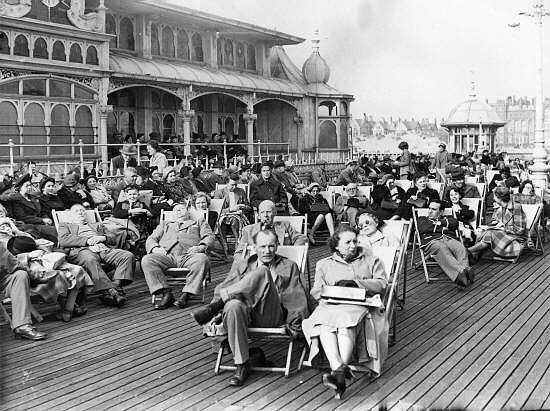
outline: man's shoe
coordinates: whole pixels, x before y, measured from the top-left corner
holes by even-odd
[[[210,303],[210,304],[204,307],[194,311],[191,314],[195,321],[200,325],[204,325],[209,321],[223,308],[225,304],[222,299],[220,299]]]
[[[463,270],[461,271],[460,271],[457,277],[454,282],[460,289],[465,288],[469,285],[468,284],[467,270]]]
[[[18,327],[13,330],[16,338],[22,338],[31,340],[35,341],[40,340],[44,340],[47,334],[39,331],[34,327],[30,324],[26,324]]]
[[[162,295],[161,299],[158,301],[156,301],[153,308],[156,310],[161,310],[166,309],[173,305],[175,299],[171,291],[167,289]]]
[[[473,268],[470,267],[470,268],[466,270],[466,274],[468,281],[470,284],[474,284],[475,280],[475,273],[473,269]]]
[[[228,384],[231,386],[242,386],[248,378],[250,374],[250,367],[249,362],[245,362],[247,363],[237,365],[237,369],[234,375],[228,380]]]
[[[183,292],[179,298],[174,302],[174,306],[175,306],[181,309],[186,307],[189,299],[189,294],[185,292]]]

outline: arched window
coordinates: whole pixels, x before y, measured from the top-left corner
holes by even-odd
[[[218,66],[222,66],[223,64],[223,44],[221,39],[219,37],[216,42],[217,56],[217,62]]]
[[[119,106],[124,107],[135,107],[135,98],[134,93],[130,90],[127,89],[120,91],[119,95],[118,104]]]
[[[2,127],[0,127],[0,141],[7,142],[11,139],[15,142],[19,142],[19,128],[17,124],[17,120],[18,116],[16,107],[10,102],[5,101],[0,103],[0,117],[2,120]],[[0,144],[0,156],[8,156],[9,152],[7,144]],[[14,155],[19,156],[19,148],[14,148]],[[13,83],[18,84],[18,82],[10,82]]]
[[[9,40],[5,32],[0,32],[0,54],[10,54],[10,51]]]
[[[319,148],[337,148],[337,139],[336,126],[332,121],[326,120],[321,123],[320,127],[319,136]]]
[[[177,101],[175,96],[169,93],[163,93],[162,98],[162,108],[165,109],[172,110],[176,110],[177,106]]]
[[[173,32],[171,28],[165,25],[162,32],[162,55],[168,57],[175,57],[175,53],[174,36]]]
[[[152,131],[158,134],[158,135],[162,134],[160,132],[160,122],[159,115],[157,114],[153,114],[152,121]]]
[[[160,47],[158,35],[158,29],[157,25],[153,23],[152,25],[151,23],[151,35],[150,33],[151,39],[151,53],[154,55],[160,55]]]
[[[241,43],[237,43],[236,54],[236,63],[237,68],[244,69],[245,69],[245,49],[243,44]]]
[[[58,40],[53,44],[52,57],[53,60],[66,61],[66,57],[65,48],[64,44],[60,41]]]
[[[134,35],[134,30],[132,21],[129,18],[123,17],[120,22],[119,46],[119,48],[129,50],[134,50],[135,46]]]
[[[164,116],[163,123],[163,135],[165,138],[168,137],[175,135],[174,122],[174,117],[170,114],[168,114]]]
[[[152,91],[151,98],[152,103],[152,107],[155,109],[157,109],[161,108],[161,100],[160,93],[157,91]]]
[[[177,36],[177,57],[183,59],[189,60],[189,39],[187,33],[183,30],[179,30]]]
[[[203,62],[204,60],[203,51],[202,38],[198,33],[194,33],[191,40],[192,40],[192,60],[194,61]]]
[[[348,107],[346,102],[341,102],[340,107],[340,115],[343,116],[347,116],[348,112]]]
[[[14,48],[14,55],[20,56],[24,56],[28,57],[29,55],[29,51],[28,42],[27,38],[23,35],[19,34],[15,39]]]
[[[335,103],[331,101],[324,101],[319,104],[318,111],[318,116],[322,117],[325,116],[337,116],[337,108]]]
[[[197,116],[197,132],[199,135],[203,135],[204,133],[204,125],[203,120],[201,116]]]
[[[94,65],[98,65],[99,63],[97,53],[97,49],[93,46],[89,46],[87,50],[86,57],[86,64]]]
[[[251,45],[250,44],[247,48],[247,59],[246,68],[250,70],[256,70],[256,51],[255,46]]]
[[[88,106],[81,106],[76,110],[75,121],[76,125],[75,130],[75,139],[77,143],[81,138],[84,144],[94,144],[94,138],[93,119],[91,111]],[[83,152],[86,154],[91,154],[95,151],[93,147],[83,147]]]
[[[82,54],[80,45],[76,43],[73,43],[70,48],[69,59],[70,62],[81,63],[83,62]]]
[[[134,118],[133,114],[128,112],[121,112],[119,117],[118,126],[118,131],[124,136],[128,135],[129,134],[135,137],[135,133]]]
[[[110,14],[106,14],[106,22],[105,20],[106,33],[116,35],[110,41],[110,47],[113,48],[117,48],[117,40],[116,33],[117,35],[116,26],[116,21],[114,16]]]
[[[71,154],[71,147],[66,145],[71,144],[71,132],[69,124],[69,112],[66,106],[58,103],[52,110],[51,114],[50,137],[50,144],[62,144],[66,146],[56,147],[54,146],[50,147],[50,154],[56,155],[67,154]]]
[[[234,134],[234,122],[232,118],[231,117],[227,117],[225,121],[225,132],[228,137],[232,137]]]
[[[234,65],[233,50],[233,43],[230,39],[226,39],[224,43],[224,53],[223,58],[225,66],[226,65],[232,66]]]
[[[49,97],[62,97],[71,98],[71,83],[55,79],[50,79],[49,86]]]
[[[47,44],[45,40],[40,37],[35,40],[33,51],[33,57],[36,58],[48,59],[48,55]]]
[[[45,114],[42,106],[36,103],[31,103],[26,106],[24,113],[23,140],[25,144],[34,145],[38,145],[35,147],[24,147],[24,156],[45,156],[47,153],[47,143],[46,132],[44,122],[45,118]]]

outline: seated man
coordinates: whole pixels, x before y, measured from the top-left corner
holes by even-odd
[[[368,202],[367,197],[359,193],[358,185],[355,183],[351,183],[346,186],[345,192],[343,195],[336,198],[336,208],[339,220],[348,222],[352,228],[356,228],[357,224],[357,217],[360,212],[366,209]]]
[[[296,335],[301,332],[301,323],[308,315],[307,300],[306,293],[300,279],[299,269],[294,262],[276,254],[278,241],[274,232],[270,230],[261,230],[253,236],[256,254],[241,262],[233,268],[223,283],[216,287],[213,300],[209,305],[193,312],[192,315],[199,325],[204,325],[222,310],[223,327],[227,330],[229,345],[234,356],[234,362],[237,367],[236,373],[229,381],[229,385],[242,386],[250,374],[248,336],[247,327],[274,327],[285,326],[289,335]]]
[[[68,249],[67,261],[83,267],[91,277],[94,284],[94,292],[102,291],[101,298],[104,304],[120,307],[125,303],[126,299],[122,286],[131,283],[133,279],[135,266],[135,258],[131,252],[114,248],[108,245],[118,243],[119,239],[106,230],[102,223],[96,223],[88,224],[85,215],[86,209],[80,204],[75,204],[70,209],[74,218],[72,223],[60,222],[58,239],[60,247]],[[115,270],[112,281],[101,266],[102,262],[114,267]]]
[[[432,200],[429,204],[429,213],[428,217],[419,217],[417,221],[421,240],[421,246],[424,250],[425,256],[432,256],[447,276],[460,287],[465,287],[470,283],[474,283],[474,275],[469,265],[467,250],[457,237],[456,231],[458,227],[458,222],[453,216],[441,216],[442,204],[440,200]]]
[[[165,309],[173,304],[181,309],[185,307],[191,295],[197,295],[200,291],[204,279],[210,271],[210,263],[206,251],[213,245],[215,238],[210,227],[206,221],[202,219],[196,221],[191,218],[185,204],[176,204],[173,210],[176,220],[161,223],[148,238],[146,242],[146,250],[148,254],[142,258],[142,267],[147,284],[152,295],[158,295],[162,298],[154,304],[154,309]],[[190,271],[186,278],[186,284],[180,296],[176,302],[167,282],[165,272],[168,268],[188,268]]]
[[[235,250],[233,268],[234,268],[238,260],[243,259],[247,259],[250,255],[249,251],[253,248],[253,238],[260,230],[271,229],[276,234],[279,245],[304,245],[308,243],[307,236],[296,232],[289,223],[280,221],[274,222],[274,218],[277,214],[275,204],[271,201],[265,200],[258,205],[258,222],[244,227]]]
[[[462,193],[462,198],[480,198],[479,191],[475,185],[469,184],[465,184],[464,170],[454,170],[451,174],[451,179],[452,183],[445,188],[443,199],[450,203],[449,194],[452,189],[456,189]]]
[[[26,264],[13,255],[8,251],[4,242],[0,242],[0,290],[4,291],[5,296],[11,298],[12,304],[12,329],[16,337],[34,340],[42,340],[46,338],[46,334],[37,330],[32,324],[30,294],[30,280],[29,275],[25,269]]]
[[[87,208],[93,208],[94,206],[93,200],[90,194],[81,188],[79,182],[78,178],[73,174],[69,174],[64,177],[62,187],[58,190],[57,195],[67,209],[76,204],[81,204]]]

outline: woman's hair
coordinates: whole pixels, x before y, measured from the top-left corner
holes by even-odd
[[[201,166],[198,166],[191,171],[193,178],[198,178],[203,169],[202,168]]]
[[[494,189],[493,194],[494,192],[494,197],[504,202],[509,202],[510,200],[510,192],[508,188],[506,187],[498,187]]]
[[[43,190],[45,186],[48,182],[52,182],[55,186],[55,179],[50,177],[48,177],[40,181],[40,185],[39,186],[40,192],[43,192]]]
[[[532,181],[530,180],[525,180],[521,182],[519,188],[519,192],[520,194],[524,192],[523,191],[526,185],[529,184],[534,188],[534,185]]]
[[[355,234],[356,236],[357,232],[354,228],[353,228],[348,225],[340,225],[333,235],[329,238],[328,242],[328,246],[331,251],[334,252],[338,249],[337,248],[340,238],[343,233],[350,232]]]
[[[413,177],[414,182],[417,182],[420,178],[427,177],[427,175],[425,173],[421,172],[417,172]]]
[[[152,139],[146,144],[148,145],[156,151],[160,151],[160,146],[157,140]]]
[[[398,149],[402,150],[404,149],[408,149],[409,147],[408,143],[404,141],[400,143],[399,142]]]
[[[211,202],[210,196],[207,193],[203,192],[197,192],[193,197],[192,203],[193,205],[195,204],[197,199],[200,198],[205,198],[207,203],[208,208],[209,207]]]
[[[455,188],[457,187],[453,187],[449,190],[449,194],[452,191],[456,192],[459,196],[459,199],[462,199],[464,194],[462,191],[462,190]]]

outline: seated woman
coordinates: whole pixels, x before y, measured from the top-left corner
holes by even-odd
[[[462,203],[463,191],[456,188],[451,188],[449,192],[449,198],[450,202],[446,205],[452,209],[453,213],[459,224],[459,229],[463,240],[463,244],[467,247],[473,245],[476,237],[475,232],[470,222],[475,216],[475,212],[466,205]]]
[[[383,220],[392,219],[399,219],[398,212],[405,196],[405,191],[400,187],[395,185],[395,177],[391,174],[384,174],[374,187],[371,196],[371,208],[374,214],[379,218]]]
[[[57,244],[57,232],[50,217],[43,217],[43,213],[38,199],[31,195],[31,185],[30,176],[27,174],[17,181],[14,186],[18,192],[11,198],[12,204],[13,218],[24,223],[23,230],[31,234],[36,238],[44,238]]]
[[[524,236],[526,233],[526,217],[522,209],[521,204],[511,201],[510,192],[507,187],[497,187],[494,191],[494,200],[495,208],[490,225],[485,229],[478,229],[476,244],[467,249],[474,261],[476,261],[484,250],[489,249],[496,255],[500,257],[513,259],[519,256],[523,247]]]
[[[383,223],[376,215],[369,213],[362,213],[358,218],[358,229],[360,230],[357,238],[359,246],[365,249],[367,249],[373,246],[394,247],[398,248],[400,245],[400,240],[393,235],[385,234],[380,231],[381,224]]]
[[[324,224],[327,228],[331,236],[334,234],[334,221],[331,209],[327,201],[320,193],[321,189],[319,183],[311,183],[308,187],[306,192],[300,199],[298,205],[298,212],[301,214],[307,214],[308,224],[311,228],[309,236],[309,240],[311,244],[315,244],[315,232]]]
[[[40,196],[39,194],[38,199],[41,209],[41,217],[52,219],[52,210],[60,211],[65,209],[65,206],[62,200],[56,195],[55,182],[53,178],[49,177],[42,180],[39,185],[40,191]]]
[[[114,209],[114,200],[103,185],[98,184],[98,180],[96,176],[91,175],[86,178],[85,183],[85,187],[87,191],[91,196],[96,208],[100,211],[106,211]]]
[[[368,205],[368,201],[367,197],[359,193],[358,185],[355,183],[350,183],[346,186],[344,195],[337,195],[335,199],[335,211],[339,221],[347,221],[352,228],[355,228],[357,223],[357,216],[360,212],[365,210]]]
[[[203,192],[199,192],[192,198],[192,205],[191,214],[194,218],[198,218],[205,219],[208,223],[213,231],[215,231],[216,225],[218,218],[218,213],[209,209],[211,200],[209,195]]]
[[[531,180],[525,180],[521,182],[519,188],[519,192],[513,195],[513,201],[522,204],[538,204],[542,203],[542,198],[535,193],[534,185]]]
[[[184,184],[177,177],[176,171],[173,168],[169,167],[164,169],[164,182],[162,185],[162,189],[164,193],[167,200],[171,200],[175,203],[184,203],[191,197],[192,193],[188,192]]]
[[[335,286],[364,288],[369,296],[383,293],[387,285],[386,273],[378,257],[364,254],[357,245],[357,234],[351,227],[341,226],[329,240],[329,247],[334,254],[317,262],[314,285],[310,293],[320,303],[309,318],[303,321],[302,326],[306,340],[310,346],[310,361],[314,359],[322,348],[330,364],[331,372],[323,375],[323,384],[335,390],[337,399],[342,396],[346,388],[346,378],[352,378],[352,373],[348,366],[351,362],[364,364],[370,368],[374,365],[369,362],[373,359],[369,355],[375,345],[379,347],[377,358],[381,361],[382,352],[387,351],[387,338],[367,347],[366,340],[376,338],[368,332],[363,325],[370,308],[365,306],[346,304],[329,304],[320,299],[324,286]],[[374,311],[371,316],[383,315]],[[380,372],[378,368],[373,372]]]
[[[428,207],[430,201],[435,199],[439,200],[440,197],[437,191],[428,187],[428,178],[426,174],[418,173],[413,177],[414,186],[407,190],[403,199],[399,213],[400,217],[404,219],[412,219],[412,211],[413,207],[422,208]]]

